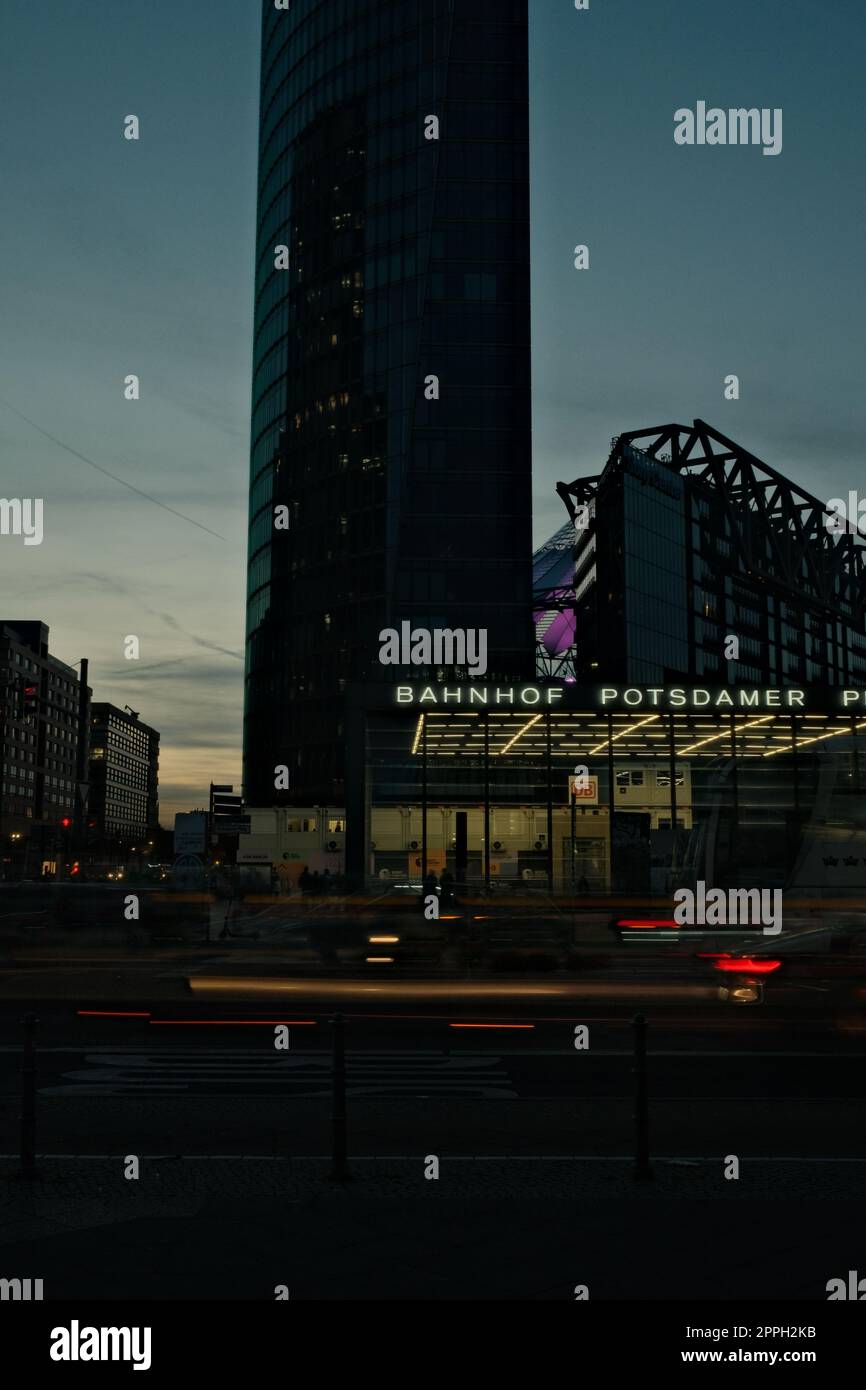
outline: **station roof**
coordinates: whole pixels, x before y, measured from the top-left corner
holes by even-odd
[[[797,750],[815,751],[855,732],[866,736],[866,719],[834,714],[737,712],[733,714],[679,713],[611,713],[612,736],[606,712],[558,711],[550,715],[551,754],[554,761],[607,760],[611,744],[616,761],[628,758],[670,758],[671,719],[677,759],[730,759],[734,740],[737,758],[768,759]],[[485,735],[483,711],[442,710],[419,713],[400,730],[376,731],[374,739],[406,744],[404,751],[420,759],[426,730],[427,758],[483,758]],[[491,760],[503,757],[543,763],[547,756],[547,715],[528,712],[490,711],[488,735]]]

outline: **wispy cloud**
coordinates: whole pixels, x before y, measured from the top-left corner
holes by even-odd
[[[145,610],[160,618],[162,622],[198,647],[225,655],[239,661],[244,662],[244,653],[232,650],[210,641],[186,630],[172,615],[151,610],[144,605]]]
[[[66,452],[141,498],[182,520],[187,522],[217,539],[228,541],[225,537],[186,514],[172,507],[113,473],[43,428],[8,402],[0,398],[0,405],[23,421],[44,437]]]

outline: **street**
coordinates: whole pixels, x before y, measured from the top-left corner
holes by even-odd
[[[326,1019],[289,1029],[290,1051],[274,1051],[274,1026],[207,1024],[187,1020],[81,1019],[53,1008],[41,1021],[38,1060],[38,1147],[47,1153],[213,1153],[311,1156],[327,1152],[331,1099],[330,1029]],[[378,1156],[430,1151],[443,1154],[628,1156],[631,1152],[632,1028],[627,1018],[610,1022],[585,1012],[579,1019],[589,1030],[589,1049],[575,1051],[573,1024],[542,1022],[533,1027],[456,1028],[441,1020],[397,1024],[359,1018],[348,1022],[347,1093],[353,1151]],[[709,1030],[684,1017],[651,1025],[649,1071],[652,1139],[655,1152],[672,1157],[706,1157],[733,1152],[744,1157],[831,1159],[861,1157],[866,1139],[866,1073],[862,1035],[800,1028],[792,1037],[779,1020],[747,1027],[739,1014]],[[20,1092],[20,1043],[13,1040],[18,1020],[7,1009],[0,1053],[0,1112],[7,1138],[1,1150],[13,1151]]]
[[[866,1019],[857,1011],[838,1015],[824,1003],[740,1008],[720,1005],[706,964],[689,953],[628,953],[596,940],[569,971],[428,977],[420,969],[301,969],[288,953],[246,943],[68,947],[48,958],[29,942],[7,949],[0,973],[0,1162],[6,1199],[0,1230],[3,1269],[40,1269],[50,1296],[268,1298],[281,1283],[297,1298],[569,1298],[582,1282],[599,1298],[722,1298],[731,1286],[744,1298],[819,1299],[828,1278],[857,1266],[865,1235]],[[18,1179],[24,1015],[36,1012],[36,1181]],[[348,1183],[332,1182],[334,1011],[345,1018]],[[634,1016],[646,1015],[650,1182],[635,1182]]]

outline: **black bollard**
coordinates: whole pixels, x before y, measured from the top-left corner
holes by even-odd
[[[21,1177],[27,1179],[37,1179],[35,1144],[36,1140],[36,1081],[37,1077],[36,1056],[36,1031],[38,1020],[35,1014],[29,1013],[22,1020],[24,1031],[24,1040],[22,1064],[22,1095],[20,1152],[21,1162]]]
[[[634,1034],[634,1049],[635,1105],[634,1115],[635,1129],[635,1155],[634,1178],[638,1181],[652,1179],[653,1175],[649,1155],[649,1120],[647,1066],[647,1019],[639,1013],[633,1020]]]
[[[337,1182],[348,1182],[351,1177],[348,1167],[347,1156],[346,1066],[345,1057],[344,1020],[342,1014],[336,1014],[333,1019],[332,1107],[333,1117],[333,1140],[331,1180]]]

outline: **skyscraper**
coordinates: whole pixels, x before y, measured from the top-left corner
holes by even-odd
[[[343,801],[343,697],[349,682],[384,679],[378,660],[380,630],[408,621],[420,627],[488,629],[488,675],[519,677],[532,672],[530,335],[527,0],[295,0],[288,11],[264,0],[252,415],[244,777],[247,804],[273,803],[275,766],[289,768],[289,799],[308,804]]]

